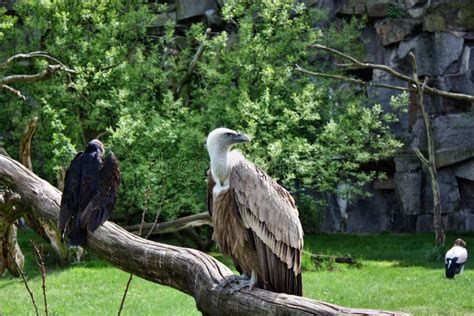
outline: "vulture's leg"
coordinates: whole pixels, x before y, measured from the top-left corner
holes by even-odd
[[[250,278],[250,276],[248,274],[244,273],[240,275],[235,275],[229,276],[222,280],[216,287],[216,289],[220,290],[229,285],[232,283],[236,283],[238,284],[243,281],[245,280],[249,280]]]
[[[236,283],[238,284],[233,285],[230,290],[230,294],[234,294],[233,293],[238,291],[243,288],[248,287],[251,291],[257,282],[257,275],[254,270],[253,272],[252,270],[252,275],[250,279],[241,279],[241,280]]]

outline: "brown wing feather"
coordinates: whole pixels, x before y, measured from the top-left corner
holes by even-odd
[[[245,159],[234,166],[231,173],[230,184],[241,217],[246,227],[252,230],[262,272],[264,287],[270,290],[298,295],[302,295],[301,268],[301,252],[303,248],[303,232],[294,201],[290,194],[282,187],[274,181],[262,170]]]

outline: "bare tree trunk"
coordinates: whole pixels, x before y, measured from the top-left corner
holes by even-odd
[[[217,314],[238,315],[266,314],[281,315],[312,315],[316,314],[331,315],[357,314],[362,315],[407,315],[403,313],[347,308],[306,298],[271,292],[259,289],[245,290],[230,294],[225,290],[215,287],[222,281],[233,273],[226,266],[213,258],[197,250],[166,245],[146,240],[128,232],[114,223],[107,221],[94,232],[88,235],[87,246],[99,256],[119,268],[151,281],[172,287],[193,296],[196,301],[197,308],[205,315]],[[57,222],[59,215],[59,207],[61,196],[61,192],[17,162],[4,156],[0,155],[0,182],[19,194],[21,198],[18,202],[22,208],[35,215],[52,222]]]
[[[17,242],[17,229],[14,223],[17,218],[20,217],[21,212],[17,204],[21,196],[2,186],[0,181],[0,275],[1,277],[7,268],[13,276],[19,277],[20,275],[16,265],[22,269],[24,265],[24,256]],[[12,257],[17,263],[12,262]]]
[[[435,238],[436,246],[441,247],[445,245],[445,234],[442,221],[441,198],[436,168],[435,151],[434,140],[431,126],[431,122],[424,103],[424,96],[426,84],[429,77],[425,77],[424,83],[420,83],[417,73],[417,68],[415,55],[410,52],[410,56],[413,68],[413,77],[415,81],[418,92],[419,104],[422,114],[425,126],[428,150],[428,158],[425,157],[417,147],[413,150],[425,167],[429,172],[431,180],[431,185],[433,196],[433,227],[435,231]]]
[[[49,222],[36,217],[31,214],[26,214],[25,218],[29,227],[33,229],[36,233],[49,242],[63,264],[68,260],[69,250],[66,244],[61,241],[60,233],[57,229],[55,223],[49,223]],[[33,170],[31,159],[31,145],[32,139],[37,127],[37,117],[33,117],[27,126],[21,138],[20,149],[20,155],[22,164],[30,170]]]

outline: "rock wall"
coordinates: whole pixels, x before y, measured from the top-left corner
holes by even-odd
[[[474,94],[474,0],[461,1],[393,0],[343,0],[327,6],[335,11],[332,15],[336,19],[357,15],[367,15],[369,23],[364,32],[364,37],[367,41],[367,59],[372,62],[383,63],[409,75],[411,69],[407,56],[411,50],[416,54],[419,77],[428,76],[430,85],[448,91]],[[432,230],[432,194],[430,180],[411,148],[417,147],[426,151],[426,136],[424,123],[414,101],[407,114],[402,116],[395,132],[406,141],[406,149],[394,157],[389,179],[383,184],[374,182],[366,189],[374,195],[370,198],[350,202],[346,210],[348,219],[341,219],[339,206],[329,200],[330,207],[325,211],[325,217],[320,229],[326,231],[369,232],[393,231],[398,232],[426,232]],[[426,101],[432,122],[440,187],[444,227],[448,230],[461,230],[474,231],[474,104],[428,96]],[[394,91],[372,88],[367,92],[375,101],[383,104],[385,109],[389,109],[388,102]],[[380,83],[403,84],[383,73],[374,70],[371,81]],[[325,1],[319,1],[323,6]],[[345,222],[341,227],[341,220]]]

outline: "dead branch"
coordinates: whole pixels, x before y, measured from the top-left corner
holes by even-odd
[[[67,71],[68,70],[61,65],[47,65],[47,67],[42,71],[38,73],[30,75],[24,75],[26,74],[18,75],[13,75],[7,76],[1,79],[0,80],[0,85],[2,85],[20,82],[32,82],[41,81],[46,79],[50,77],[55,73],[61,70],[63,71]]]
[[[351,63],[343,64],[336,64],[336,65],[347,68],[365,68],[376,69],[381,70],[390,74],[395,77],[412,84],[416,84],[415,83],[414,79],[407,76],[396,71],[390,67],[382,64],[378,64],[366,63],[360,61],[355,58],[335,49],[327,47],[323,45],[318,44],[314,44],[310,47],[323,50],[347,60],[351,61]]]
[[[42,253],[34,242],[30,238],[30,241],[33,246],[34,252],[35,252],[36,260],[38,267],[39,267],[42,279],[42,289],[45,308],[45,315],[48,316],[48,308],[46,292],[46,269],[43,258]]]
[[[342,263],[352,265],[357,264],[357,261],[351,257],[347,256],[334,256],[318,254],[311,254],[311,258],[314,262],[319,264],[320,263],[324,261],[333,261],[337,263]]]
[[[357,79],[340,75],[322,73],[309,71],[300,67],[299,65],[295,65],[297,71],[310,75],[314,76],[319,77],[334,79],[351,83],[359,85],[382,88],[390,89],[394,90],[412,92],[418,91],[414,88],[397,86],[393,85],[378,83],[364,81],[360,79]]]
[[[22,164],[29,169],[32,170],[31,153],[31,144],[32,138],[36,130],[38,118],[37,117],[33,117],[30,121],[28,125],[27,125],[23,134],[21,138],[20,147],[20,155]]]
[[[187,216],[174,220],[162,223],[144,223],[143,229],[150,231],[148,235],[155,234],[159,234],[172,233],[180,231],[185,229],[197,227],[204,225],[212,225],[211,217],[208,212],[203,212],[201,213],[195,214]],[[140,225],[130,225],[123,228],[137,235]]]
[[[0,64],[0,70],[6,69],[9,65],[18,60],[25,59],[33,59],[38,58],[45,59],[53,63],[53,64],[57,64],[63,66],[68,72],[75,73],[75,71],[67,68],[64,64],[57,59],[49,55],[48,52],[40,51],[34,51],[36,52],[24,53],[20,53],[12,56],[8,58],[5,62],[1,63]]]
[[[357,68],[376,69],[381,70],[391,75],[408,83],[413,87],[416,87],[416,81],[412,78],[401,73],[388,66],[382,64],[366,63],[360,61],[353,57],[332,48],[327,47],[319,44],[315,44],[310,47],[323,50],[340,57],[351,62],[352,63],[340,64],[335,64],[345,68]],[[474,96],[468,95],[466,94],[449,92],[437,89],[429,86],[425,86],[424,90],[427,94],[449,98],[459,100],[465,101],[474,102]],[[394,87],[387,87],[393,89],[397,89]],[[300,67],[299,71],[304,70]],[[315,73],[311,75],[318,75]]]
[[[231,294],[225,289],[220,289],[216,286],[227,277],[232,275],[232,271],[223,264],[206,254],[196,250],[168,245],[146,240],[128,232],[111,222],[107,221],[94,232],[88,235],[87,247],[104,260],[119,268],[151,281],[172,287],[194,297],[198,308],[204,315],[217,314],[240,315],[244,314],[305,315],[321,314],[326,315],[345,315],[349,314],[368,315],[406,315],[405,313],[376,310],[358,309],[349,308],[301,297],[271,292],[260,289],[254,289],[250,291],[246,289]],[[21,196],[21,203],[25,210],[50,221],[57,222],[59,217],[59,208],[61,197],[61,192],[14,160],[0,155],[0,182],[6,184]]]
[[[8,85],[4,84],[0,84],[0,89],[3,89],[12,94],[18,97],[24,101],[26,101],[26,96],[23,95],[20,91],[13,88]]]
[[[138,234],[141,238],[143,225],[145,221],[145,216],[148,209],[149,188],[148,186],[145,190],[144,195],[144,206],[141,218],[141,221]],[[127,282],[126,286],[117,315],[120,316],[123,309],[124,304],[129,288],[130,285],[133,278],[133,273],[131,273]]]
[[[24,273],[21,268],[17,263],[10,252],[8,253],[16,267],[16,268],[21,276],[27,290],[30,295],[32,302],[32,303],[34,306],[36,315],[39,316],[39,312],[38,307],[35,300],[34,295],[32,291],[29,286],[25,276]]]

